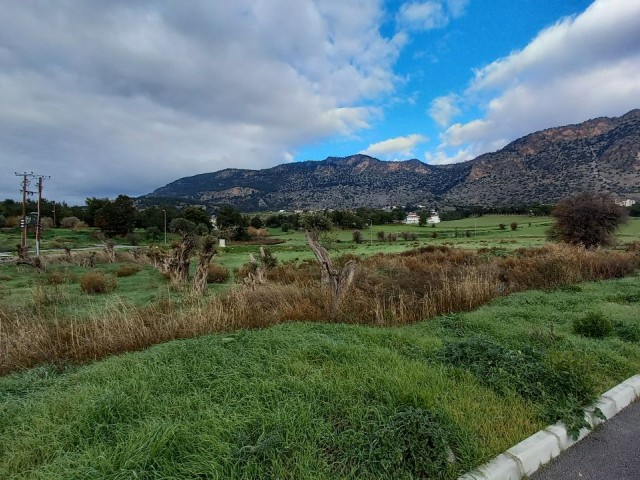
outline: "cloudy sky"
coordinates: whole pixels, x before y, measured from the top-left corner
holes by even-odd
[[[227,168],[263,168],[287,162],[363,153],[387,160],[416,158],[429,163],[449,163],[473,158],[533,131],[602,116],[620,115],[640,105],[640,0],[414,0],[407,1],[359,0],[59,0],[0,0],[0,198],[18,198],[19,180],[14,171],[52,175],[45,183],[45,197],[80,204],[87,196],[141,195],[180,177]]]

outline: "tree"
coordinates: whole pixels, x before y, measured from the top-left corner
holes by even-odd
[[[100,228],[106,235],[123,235],[132,231],[135,224],[136,216],[136,211],[132,198],[125,195],[120,195],[112,202],[107,200],[100,209],[95,212],[94,222],[96,227]],[[102,203],[102,199],[87,199],[88,209],[97,202]]]
[[[211,218],[204,208],[193,206],[189,206],[183,211],[181,216],[197,225],[203,224],[208,230],[211,225]]]
[[[359,230],[354,230],[352,233],[352,237],[354,242],[358,244],[361,244],[363,240],[362,232]]]
[[[588,248],[611,245],[615,242],[614,235],[615,230],[622,224],[626,222],[627,217],[625,209],[615,204],[614,199],[608,194],[581,193],[561,200],[551,214],[555,219],[555,223],[547,233],[549,239],[576,245],[582,245]]]
[[[89,198],[86,198],[85,222],[90,226],[96,226],[96,216],[99,211],[106,205],[110,203],[110,200],[107,198],[100,198],[93,197]],[[59,211],[59,217],[62,218],[66,215],[61,215]]]
[[[419,226],[422,227],[428,223],[428,218],[429,220],[430,216],[429,212],[422,210],[419,214]]]
[[[168,229],[172,232],[180,233],[184,235],[193,233],[195,231],[196,225],[192,222],[184,218],[178,217],[179,218],[174,218],[171,222]]]
[[[253,228],[258,229],[263,228],[264,224],[264,223],[260,217],[259,216],[255,216],[251,218],[250,222],[250,226],[255,227]]]
[[[243,217],[240,211],[233,207],[228,205],[224,205],[219,208],[217,212],[216,220],[218,228],[225,229],[230,227],[245,226]]]

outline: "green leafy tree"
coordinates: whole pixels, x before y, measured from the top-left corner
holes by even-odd
[[[169,226],[170,232],[180,233],[184,235],[189,234],[195,232],[196,224],[184,218],[178,217],[172,220]]]
[[[561,200],[551,214],[555,218],[555,222],[547,233],[549,239],[576,245],[582,245],[588,248],[611,245],[615,242],[614,233],[620,225],[627,221],[627,213],[625,209],[615,204],[614,198],[607,194],[581,193]]]
[[[181,216],[197,225],[203,224],[206,228],[207,232],[211,225],[211,217],[204,208],[195,206],[189,206],[183,211]]]
[[[229,205],[224,205],[219,208],[217,212],[216,220],[218,228],[223,229],[240,226],[245,227],[245,222],[243,216],[240,211],[233,207]]]
[[[259,216],[255,216],[251,218],[250,222],[250,226],[255,227],[253,228],[259,229],[263,227],[264,226],[264,222],[262,220]]]
[[[85,202],[86,206],[84,218],[86,224],[92,227],[98,226],[96,224],[96,217],[98,213],[102,208],[112,202],[107,198],[100,198],[93,197],[89,198],[86,198]],[[60,215],[59,211],[59,217],[62,218],[67,215]]]

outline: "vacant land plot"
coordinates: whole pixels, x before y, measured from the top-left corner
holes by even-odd
[[[0,379],[0,478],[328,478],[453,478],[512,445],[558,417],[575,418],[576,408],[640,369],[639,318],[640,278],[581,284],[550,291],[516,293],[470,313],[445,316],[405,327],[375,328],[366,326],[292,323],[261,330],[212,335],[191,340],[177,341],[81,367],[43,366]],[[582,323],[587,312],[606,317],[612,329],[601,338],[578,335],[573,330]]]

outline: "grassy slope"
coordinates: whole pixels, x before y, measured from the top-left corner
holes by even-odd
[[[539,403],[523,400],[497,371],[494,380],[475,376],[469,370],[448,365],[441,357],[443,345],[457,339],[482,336],[515,351],[529,344],[572,362],[582,375],[591,378],[598,393],[640,370],[640,343],[624,342],[614,336],[599,341],[571,335],[571,321],[589,310],[604,310],[615,320],[638,325],[639,277],[619,280],[593,283],[550,293],[535,291],[505,297],[476,311],[401,328],[375,328],[341,325],[289,324],[258,331],[241,331],[231,335],[212,335],[189,341],[177,341],[61,372],[44,367],[0,379],[0,478],[392,478],[414,478],[416,456],[430,449],[420,441],[424,436],[405,413],[428,411],[441,420],[439,430],[457,455],[459,463],[442,475],[450,478],[496,454],[542,427]],[[379,448],[387,438],[403,448],[399,453]],[[495,379],[504,383],[497,389]]]

